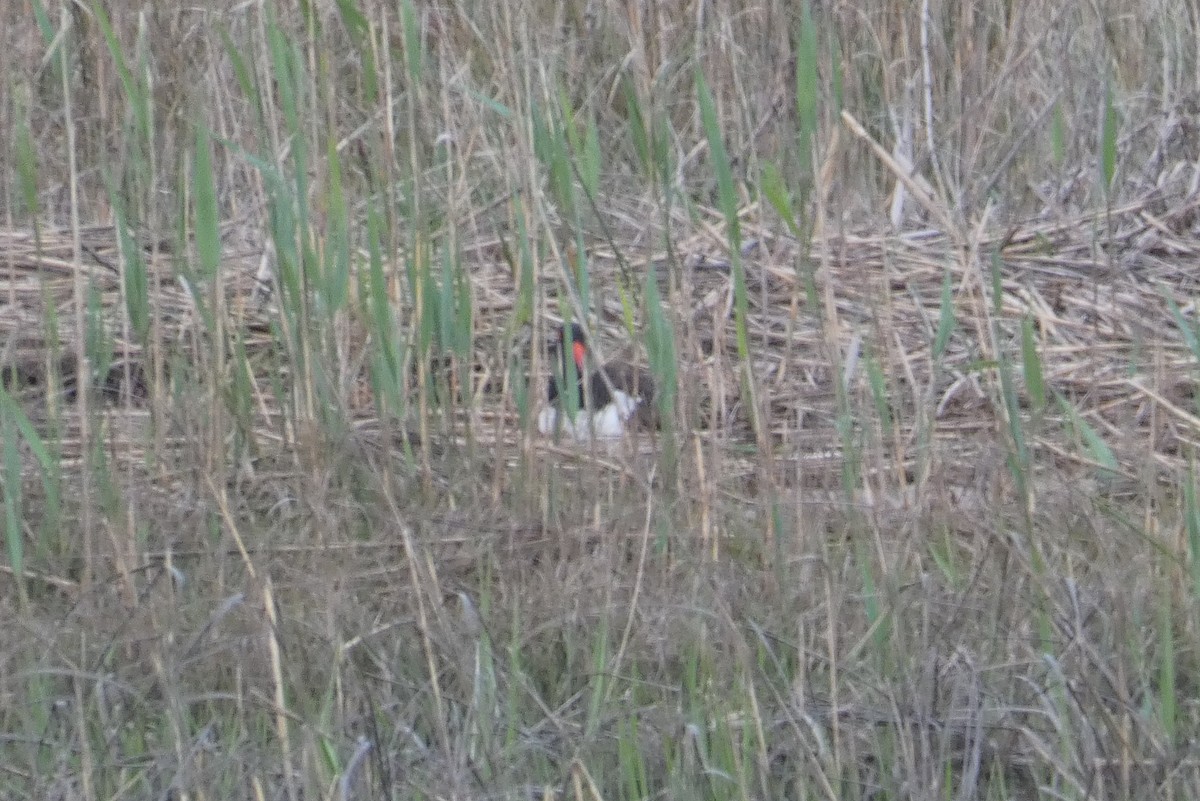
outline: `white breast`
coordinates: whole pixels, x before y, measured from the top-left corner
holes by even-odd
[[[578,442],[587,442],[593,439],[614,439],[623,435],[628,421],[636,412],[642,401],[617,389],[611,402],[602,408],[590,413],[585,409],[579,409],[574,420],[568,419],[565,411],[554,405],[547,406],[540,411],[538,417],[538,431],[544,435],[552,435],[561,428],[562,435]]]

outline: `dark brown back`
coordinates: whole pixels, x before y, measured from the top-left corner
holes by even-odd
[[[591,375],[589,385],[593,406],[598,409],[611,401],[609,386],[610,381],[613,389],[623,392],[642,401],[637,409],[636,418],[641,424],[651,427],[658,427],[658,408],[655,395],[655,385],[651,373],[646,369],[623,362],[615,362],[606,365]]]

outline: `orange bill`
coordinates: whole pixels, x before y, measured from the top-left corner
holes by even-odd
[[[582,375],[584,367],[584,361],[585,347],[583,343],[579,342],[573,342],[573,354],[576,365],[580,375]]]

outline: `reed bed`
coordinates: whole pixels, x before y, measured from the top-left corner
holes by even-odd
[[[912,455],[919,412],[934,402],[932,426],[944,466],[952,473],[974,462],[973,441],[993,438],[1006,413],[989,377],[998,358],[1020,359],[1022,321],[1033,324],[1045,389],[1069,403],[1073,414],[1052,413],[1039,437],[1046,449],[1087,472],[1096,467],[1078,441],[1078,423],[1105,434],[1120,472],[1133,477],[1148,460],[1167,475],[1184,468],[1196,434],[1194,357],[1186,324],[1200,280],[1188,261],[1187,206],[1162,217],[1150,213],[1159,198],[1152,196],[1109,213],[1055,223],[1032,222],[992,232],[972,243],[973,258],[935,230],[896,236],[846,233],[804,244],[759,225],[746,248],[752,361],[764,408],[770,410],[775,456],[786,465],[818,450],[828,459],[836,448],[836,370],[828,355],[870,349],[878,358],[898,427],[887,461]],[[119,272],[119,243],[113,227],[93,227],[82,232],[84,260],[73,262],[70,232],[21,230],[0,233],[6,303],[0,329],[8,346],[4,366],[14,382],[44,387],[48,348],[44,327],[45,303],[54,304],[59,320],[69,320],[73,289],[79,276],[97,295],[120,360],[104,378],[115,406],[139,415],[147,389],[119,392],[124,372],[146,376],[142,345],[119,334],[129,329]],[[687,430],[732,451],[755,440],[746,414],[740,408],[729,262],[722,241],[703,230],[680,235],[681,264],[661,278],[684,343],[694,346],[680,362],[689,379],[709,389],[694,399],[707,410],[688,421]],[[513,276],[494,239],[466,245],[467,271],[476,305],[470,412],[484,441],[514,445],[523,434],[494,344],[518,302]],[[272,317],[278,312],[261,275],[261,251],[222,260],[222,284],[249,358],[272,349]],[[208,344],[192,334],[200,321],[185,284],[173,272],[168,252],[151,259],[155,307],[170,338],[164,344],[187,360],[200,361],[191,350]],[[601,244],[591,259],[592,282],[601,288],[645,280],[647,265],[665,261],[664,253],[645,253],[631,240],[620,262]],[[614,291],[597,328],[612,349],[629,345]],[[959,320],[936,364],[930,347],[944,312],[944,287],[950,286],[950,314]],[[543,320],[559,320],[558,278],[550,274],[539,288]],[[71,326],[62,326],[56,348],[67,357],[59,381],[75,386],[70,356],[79,350]],[[378,429],[378,415],[361,396],[349,414],[357,428]],[[268,441],[279,411],[266,402],[256,409],[256,424]],[[503,344],[531,363],[535,344],[524,331]],[[848,390],[866,399],[870,390],[864,370],[856,370]],[[415,313],[402,294],[392,300],[401,319]],[[1101,249],[1092,232],[1106,223],[1114,230]],[[136,455],[143,442],[114,442],[122,453]],[[805,297],[806,274],[810,276],[821,305]],[[46,401],[31,390],[34,409]],[[362,371],[352,381],[369,381]]]
[[[0,798],[910,799],[1196,798],[1200,519],[1194,447],[1200,432],[1194,12],[1186,3],[710,3],[358,2],[161,7],[34,0],[0,7],[0,475]],[[586,324],[594,351],[649,366],[661,391],[662,427],[594,448],[538,436],[534,422],[553,368],[555,330],[568,319]]]

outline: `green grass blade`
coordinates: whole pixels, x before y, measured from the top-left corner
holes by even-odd
[[[548,174],[548,186],[554,198],[561,205],[563,217],[570,219],[575,219],[575,203],[568,150],[564,133],[548,111],[544,112],[536,105],[533,110],[532,127],[534,142],[534,153],[542,163]]]
[[[227,389],[228,405],[238,432],[243,443],[252,449],[255,443],[255,431],[253,415],[254,395],[253,388],[254,376],[253,369],[245,343],[245,338],[239,330],[232,341],[230,369],[231,381]]]
[[[272,6],[268,5],[264,7],[265,24],[272,77],[274,81],[275,98],[284,116],[288,132],[294,136],[301,133],[301,123],[299,112],[296,81],[297,59],[293,51],[287,32],[281,29]]]
[[[677,468],[678,450],[673,432],[679,430],[675,418],[678,389],[678,359],[674,331],[664,311],[658,284],[657,268],[652,263],[647,275],[644,293],[647,312],[646,343],[651,369],[656,385],[656,400],[663,433],[659,463],[661,467],[665,486],[673,486]]]
[[[454,303],[456,325],[447,344],[450,350],[460,358],[460,366],[466,369],[473,350],[474,311],[475,307],[469,275],[460,255],[448,253],[447,259],[453,261],[450,267],[455,292]]]
[[[600,145],[600,132],[594,115],[589,114],[586,121],[582,150],[578,153],[577,157],[581,182],[585,190],[591,197],[595,198],[599,195],[600,189],[601,158]]]
[[[123,267],[122,275],[125,306],[133,336],[142,344],[148,344],[150,323],[149,278],[142,249],[129,228],[121,195],[106,174],[106,183],[110,203],[114,212],[116,232],[119,239]]]
[[[617,736],[618,771],[622,779],[626,798],[648,798],[651,793],[647,772],[648,768],[639,736],[637,716],[629,716]]]
[[[763,165],[762,184],[762,189],[769,202],[788,228],[793,236],[801,237],[801,231],[792,204],[791,197],[784,186],[783,181],[778,169],[773,163],[768,162]]]
[[[610,642],[609,617],[601,616],[593,638],[591,652],[591,688],[584,732],[586,737],[594,737],[601,722],[601,714],[608,689]]]
[[[877,418],[881,425],[883,437],[887,440],[892,439],[894,425],[885,372],[879,359],[872,353],[868,352],[865,363],[870,388]]]
[[[517,294],[514,311],[514,326],[522,326],[532,321],[535,303],[535,260],[534,245],[530,237],[527,218],[523,206],[518,206],[515,215],[517,250],[516,255],[510,254],[510,262],[515,268],[517,283]]]
[[[833,35],[829,40],[829,48],[828,63],[830,67],[831,101],[830,115],[834,118],[838,118],[845,105],[845,76],[843,72],[844,57],[843,56],[839,37]]]
[[[372,373],[372,385],[381,414],[391,411],[402,417],[401,361],[396,344],[397,331],[393,321],[393,314],[388,295],[387,278],[384,272],[381,237],[382,233],[382,222],[378,210],[372,205],[367,207],[367,272],[363,283],[360,301],[364,306],[371,331],[375,357]]]
[[[621,87],[627,114],[627,128],[640,169],[645,176],[653,180],[655,176],[654,162],[647,122],[642,103],[633,80],[626,72],[621,78]]]
[[[1112,189],[1118,161],[1117,144],[1117,138],[1120,124],[1119,115],[1114,104],[1111,80],[1106,80],[1104,88],[1104,102],[1101,118],[1100,143],[1101,151],[1099,163],[1101,171],[1100,175],[1103,194],[1108,197]]]
[[[458,305],[458,283],[453,255],[447,247],[440,250],[440,277],[438,283],[437,301],[439,306],[438,319],[438,350],[442,353],[452,351],[453,345],[457,338],[459,310]]]
[[[21,523],[24,516],[22,505],[22,472],[16,427],[7,413],[0,416],[0,436],[3,440],[3,483],[0,487],[0,500],[3,504],[6,549],[20,604],[23,608],[29,603],[25,579],[24,537]]]
[[[405,67],[409,78],[414,87],[422,81],[424,61],[423,56],[423,35],[421,21],[411,0],[403,0],[400,7],[404,42]]]
[[[106,316],[102,304],[100,293],[95,284],[89,284],[87,294],[85,347],[92,371],[92,376],[80,377],[81,391],[86,391],[84,387],[103,386],[107,378],[113,362],[115,346],[107,326]]]
[[[664,210],[671,208],[677,195],[674,177],[677,163],[674,157],[673,141],[674,137],[668,121],[660,116],[655,116],[650,131],[652,161],[657,171],[657,187],[661,195]]]
[[[223,26],[217,26],[226,55],[229,59],[236,81],[243,94],[249,101],[254,113],[254,120],[257,124],[260,131],[267,131],[266,116],[261,93],[250,66]]]
[[[32,220],[37,221],[40,215],[40,205],[38,199],[38,157],[31,129],[29,115],[29,104],[31,100],[27,89],[21,86],[20,91],[14,91],[18,107],[14,112],[16,120],[16,128],[13,146],[13,153],[17,174],[19,194],[26,212]]]
[[[34,12],[35,20],[42,35],[44,43],[48,45],[54,40],[56,33],[53,25],[46,10],[45,4],[40,0],[32,0],[31,4]],[[52,60],[47,57],[44,63],[48,63]]]
[[[1038,352],[1032,320],[1027,317],[1022,322],[1022,356],[1026,390],[1031,401],[1034,413],[1040,415],[1046,406],[1046,398],[1044,380],[1040,357]]]
[[[151,117],[149,93],[137,79],[129,68],[124,52],[102,4],[96,3],[91,7],[103,35],[123,90],[134,112],[138,132],[144,141],[151,141]]]
[[[1061,394],[1055,393],[1058,404],[1074,431],[1083,442],[1087,450],[1089,458],[1100,465],[1106,470],[1115,473],[1119,470],[1119,464],[1113,452],[1104,440],[1096,431],[1078,412],[1072,404]]]
[[[1166,302],[1180,334],[1195,360],[1200,361],[1200,326],[1188,320],[1166,288],[1159,289]]]
[[[340,19],[357,46],[361,48],[370,31],[370,24],[366,17],[361,13],[352,0],[336,0],[336,8]],[[411,12],[411,7],[407,10]]]
[[[1189,547],[1189,561],[1192,577],[1192,590],[1193,598],[1200,598],[1200,499],[1197,492],[1197,477],[1194,459],[1188,463],[1188,471],[1183,486],[1185,524]]]
[[[601,159],[599,140],[599,132],[593,115],[574,111],[569,95],[564,87],[560,86],[558,94],[559,100],[559,111],[564,121],[564,131],[581,185],[585,193],[594,199],[598,196]]]
[[[813,146],[819,130],[819,78],[820,56],[817,40],[817,27],[812,16],[810,2],[801,3],[800,23],[795,42],[795,101],[798,124],[797,153],[801,178],[806,187],[811,187],[813,180]]]
[[[696,73],[696,88],[703,126],[710,153],[710,159],[717,181],[719,203],[726,223],[726,231],[734,288],[734,317],[738,355],[742,365],[742,390],[746,406],[757,430],[757,412],[753,399],[748,333],[749,310],[745,272],[741,257],[741,239],[737,196],[729,157],[724,144],[723,134],[711,92],[702,72],[698,69]]]
[[[322,270],[324,311],[330,318],[344,307],[348,299],[350,280],[350,214],[343,189],[341,165],[335,141],[329,140],[326,159],[327,175],[326,230],[324,258],[320,260]]]
[[[1019,496],[1028,504],[1030,486],[1028,482],[1030,467],[1030,458],[1022,422],[1022,410],[1013,375],[1012,360],[1006,352],[997,353],[996,369],[1000,380],[1000,387],[1011,448],[1008,455],[1008,465],[1017,487]],[[1000,305],[1003,301],[1000,258],[999,253],[994,252],[990,261],[990,268],[993,298],[993,309],[998,319],[1000,315]]]
[[[25,562],[25,542],[23,496],[23,474],[18,441],[18,435],[35,459],[45,498],[41,504],[42,526],[39,531],[38,552],[43,552],[48,538],[61,538],[59,523],[60,503],[58,463],[26,414],[4,387],[0,384],[0,436],[3,440],[3,491],[5,540],[8,558],[18,585],[19,596],[23,601],[27,596],[24,578]]]
[[[214,181],[210,137],[205,125],[197,125],[195,140],[193,182],[193,193],[195,200],[195,232],[196,249],[199,260],[200,274],[207,282],[216,277],[221,260],[220,225],[216,186]]]
[[[1160,609],[1158,624],[1158,639],[1160,646],[1157,694],[1159,705],[1159,718],[1166,741],[1164,747],[1173,748],[1178,739],[1178,728],[1175,638],[1175,616],[1170,592],[1161,592]]]
[[[663,419],[669,419],[673,415],[678,385],[678,364],[673,330],[663,310],[662,301],[658,287],[657,268],[652,264],[647,274],[645,293],[647,312],[646,342],[651,366],[657,385],[657,399]]]
[[[1009,469],[1019,490],[1020,498],[1027,498],[1030,461],[1022,420],[1021,406],[1013,377],[1013,367],[1008,357],[1001,355],[996,365],[1000,381],[1001,396],[1003,401],[1011,450],[1009,454]]]
[[[43,474],[48,475],[54,473],[55,463],[42,438],[18,403],[4,388],[0,385],[0,415],[7,416],[19,432],[35,458]]]
[[[953,285],[950,271],[946,270],[943,277],[939,310],[939,319],[932,350],[934,362],[939,364],[944,356],[949,339],[956,326],[956,317],[954,308]]]
[[[735,255],[740,252],[740,223],[736,190],[730,161],[724,142],[723,129],[718,118],[713,97],[702,72],[697,69],[696,78],[696,87],[702,122],[710,154],[710,162],[716,177],[719,203],[726,222],[726,230],[728,242]]]
[[[1062,101],[1055,101],[1054,111],[1051,120],[1050,142],[1051,146],[1051,158],[1055,165],[1061,165],[1065,163],[1067,155],[1067,146],[1068,136],[1067,123]]]

